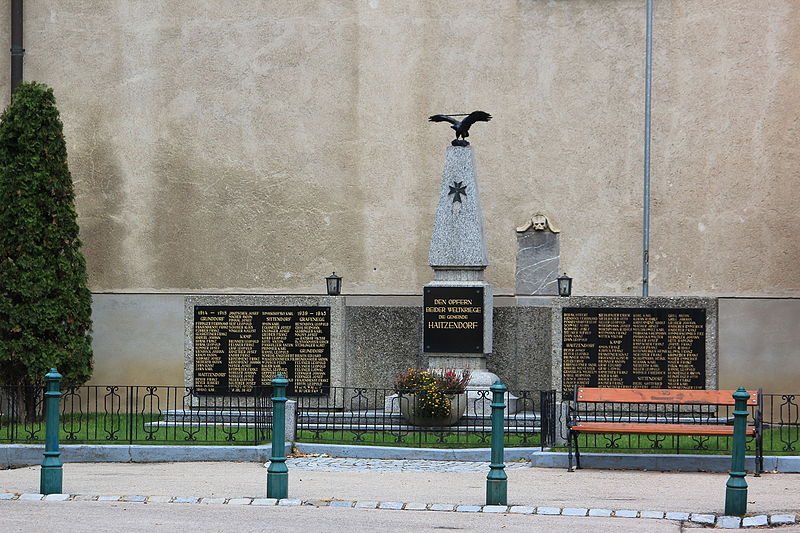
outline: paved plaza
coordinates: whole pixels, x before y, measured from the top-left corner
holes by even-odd
[[[525,462],[508,463],[508,506],[484,506],[487,462],[359,459],[323,457],[289,458],[289,499],[281,500],[265,498],[265,464],[239,462],[167,463],[77,463],[64,465],[63,495],[39,495],[39,466],[0,471],[0,508],[8,531],[37,531],[36,521],[47,515],[60,522],[74,513],[90,518],[93,530],[142,531],[155,524],[191,527],[200,531],[249,531],[254,513],[268,520],[282,520],[284,531],[335,531],[354,527],[368,531],[376,524],[389,531],[430,531],[453,528],[472,530],[501,528],[508,531],[572,531],[595,528],[605,531],[677,531],[695,527],[774,527],[782,531],[800,531],[796,521],[800,506],[800,475],[767,473],[758,478],[748,475],[748,517],[723,517],[726,474],[594,470],[586,469],[571,473],[561,469],[532,468]],[[65,531],[79,530],[86,522],[67,523]],[[126,519],[125,527],[119,527],[118,519]]]

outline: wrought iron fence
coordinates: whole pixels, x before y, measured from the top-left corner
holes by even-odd
[[[263,388],[250,395],[232,394],[198,394],[190,388],[171,386],[83,386],[63,389],[60,437],[61,443],[134,444],[263,444],[271,440],[271,389]],[[491,393],[486,390],[474,390],[456,398],[455,410],[463,412],[461,418],[450,425],[431,425],[431,421],[408,420],[413,393],[396,394],[392,389],[330,387],[324,396],[290,398],[297,401],[296,433],[298,442],[318,442],[427,447],[489,447],[491,431],[490,413]],[[510,391],[506,396],[505,433],[507,446],[554,446],[558,432],[565,439],[563,413],[554,391]],[[667,435],[581,435],[581,449],[641,453],[729,453],[729,437],[678,437]],[[43,443],[45,434],[43,419],[43,389],[0,386],[0,443]],[[800,454],[800,404],[795,394],[763,394],[763,447],[765,455]],[[643,406],[635,411],[626,410],[623,416],[636,416],[661,422],[687,419],[699,423],[728,423],[732,416],[730,408],[704,408],[683,414]],[[623,412],[605,412],[595,416],[620,417]],[[748,449],[753,452],[756,444],[750,439]]]
[[[60,440],[63,444],[83,443],[108,444],[259,444],[268,442],[271,437],[271,403],[267,389],[260,389],[250,396],[197,394],[192,388],[172,386],[112,386],[82,386],[63,389],[61,401]],[[43,388],[4,387],[0,388],[0,442],[29,443],[43,443],[45,436],[43,413]]]
[[[625,405],[596,403],[581,407],[578,412],[581,420],[596,421],[707,424],[731,424],[733,419],[733,406],[722,406],[716,407],[687,405],[683,406],[643,404]],[[731,437],[717,436],[634,435],[615,434],[583,434],[579,436],[580,450],[643,453],[712,453],[729,454],[731,447]],[[762,417],[762,432],[763,455],[800,454],[800,415],[797,394],[762,394],[762,406],[759,415],[754,408],[750,408],[749,423],[754,424],[756,415]],[[563,410],[559,415],[561,438],[566,439],[566,427]],[[756,453],[757,440],[752,436],[747,442],[747,451],[752,454]]]
[[[420,397],[430,393],[426,391],[406,391],[398,393],[392,389],[331,387],[323,397],[298,397],[297,441],[302,442],[341,443],[413,447],[489,447],[491,439],[491,392],[487,390],[467,390],[464,394],[452,395],[447,400],[448,405],[438,417],[433,415]],[[505,438],[506,446],[549,446],[554,442],[556,415],[555,391],[515,391],[506,393]],[[438,396],[436,402],[444,403]]]
[[[266,444],[271,438],[271,388],[264,388],[251,395],[232,394],[218,395],[198,394],[190,388],[169,386],[83,386],[64,389],[61,401],[60,439],[63,444],[78,443],[113,444]],[[475,390],[455,397],[450,410],[461,415],[451,422],[421,418],[408,419],[421,404],[419,390],[396,394],[393,389],[378,389],[331,387],[321,396],[289,398],[297,401],[296,434],[298,442],[317,442],[431,447],[489,447],[491,434],[491,393],[487,390]],[[515,395],[507,394],[505,425],[507,446],[551,445],[555,435],[555,391],[517,391]],[[23,389],[0,386],[0,442],[43,443],[45,435],[42,409],[43,388]]]

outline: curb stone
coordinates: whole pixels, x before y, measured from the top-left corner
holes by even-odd
[[[455,507],[455,505],[451,504],[431,504],[429,508],[430,510],[435,511],[454,511]]]
[[[61,493],[59,494],[49,494],[44,497],[45,502],[46,501],[67,501],[69,500],[71,496],[70,494],[65,494]]]
[[[405,507],[406,510],[427,510],[427,504],[423,503],[415,502],[410,502],[412,503],[407,503]]]
[[[770,525],[787,525],[796,523],[796,516],[791,514],[776,514],[770,516]]]
[[[758,515],[751,517],[747,517],[742,520],[742,527],[759,527],[768,526],[768,515]]]
[[[352,508],[354,503],[353,501],[335,500],[331,500],[328,505],[329,507],[344,508]],[[374,503],[377,505],[377,502]]]
[[[600,509],[521,506],[485,505],[428,504],[417,502],[380,502],[368,500],[358,501],[338,500],[326,501],[305,501],[298,499],[251,498],[247,497],[226,499],[218,498],[153,495],[149,496],[135,495],[49,494],[0,492],[0,500],[7,501],[17,500],[28,501],[104,501],[113,502],[215,504],[265,506],[301,506],[404,510],[416,511],[427,510],[449,512],[480,512],[492,514],[506,513],[574,516],[637,518],[662,519],[687,522],[683,527],[694,527],[709,526],[725,529],[748,528],[791,525],[797,523],[797,516],[789,513],[768,515],[764,514],[744,517],[697,513]]]
[[[456,512],[479,512],[481,511],[481,507],[479,506],[461,505],[457,507],[456,508]]]
[[[377,508],[379,502],[375,501],[357,501],[355,505],[356,508],[362,508],[373,509]]]
[[[667,512],[664,517],[669,520],[677,520],[684,521],[689,520],[689,513],[681,512]]]
[[[731,529],[737,529],[740,527],[742,520],[739,516],[723,516],[718,516],[716,523],[716,528]]]
[[[690,521],[702,524],[713,525],[715,520],[715,515],[709,514],[694,514],[694,513],[690,515]]]
[[[402,510],[403,508],[403,503],[401,502],[384,502],[379,505],[380,510],[381,509],[398,510]]]

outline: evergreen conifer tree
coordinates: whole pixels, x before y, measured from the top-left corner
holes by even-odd
[[[55,367],[65,378],[65,385],[79,385],[88,380],[92,371],[91,328],[91,295],[87,287],[85,261],[81,252],[72,180],[67,165],[67,155],[62,125],[51,88],[34,82],[21,84],[13,95],[11,103],[0,117],[0,383],[20,387],[42,384],[48,368]],[[28,416],[32,413],[29,397],[25,402]]]

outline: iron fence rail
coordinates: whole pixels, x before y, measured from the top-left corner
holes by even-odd
[[[190,388],[175,386],[85,386],[66,388],[61,393],[60,441],[64,444],[251,444],[261,444],[269,441],[271,428],[271,403],[266,389],[260,390],[249,396],[231,395],[198,395]],[[43,416],[43,388],[4,387],[0,388],[0,442],[15,443],[39,443],[44,441],[45,431]]]
[[[398,392],[392,389],[331,387],[325,397],[298,397],[297,440],[301,442],[346,443],[414,447],[488,447],[491,440],[491,391],[467,389],[463,394],[448,395],[447,401],[438,395],[431,399],[431,392],[410,390]],[[505,394],[506,414],[504,418],[506,446],[551,446],[554,442],[556,414],[555,390],[543,391],[514,391]],[[445,411],[434,417],[430,406]],[[448,407],[437,407],[444,404]]]
[[[65,387],[61,401],[61,442],[107,444],[267,444],[271,438],[271,388],[263,388],[250,395],[232,394],[198,394],[190,388],[175,386],[110,386]],[[296,431],[297,441],[428,447],[488,447],[490,440],[490,391],[473,390],[455,400],[455,408],[463,413],[460,419],[448,426],[438,426],[407,419],[412,393],[397,394],[391,389],[332,387],[321,397],[292,397],[297,403]],[[507,446],[554,446],[558,437],[565,438],[564,410],[554,391],[517,391],[506,393],[505,433]],[[43,443],[45,434],[43,419],[43,388],[0,387],[0,443]],[[678,437],[667,435],[583,435],[580,448],[590,451],[697,453],[729,453],[729,437]],[[800,453],[800,403],[796,394],[763,394],[763,448],[766,455]],[[629,416],[650,417],[657,421],[686,419],[700,423],[727,422],[732,415],[730,408],[704,409],[678,414],[641,406],[633,411],[597,413],[593,416]],[[751,438],[747,448],[752,452],[755,446]]]

